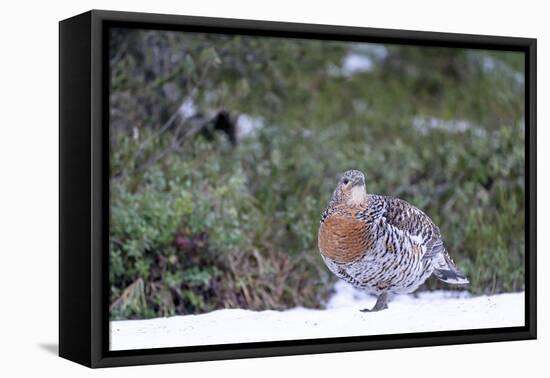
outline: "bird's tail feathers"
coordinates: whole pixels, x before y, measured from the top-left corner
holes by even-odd
[[[455,264],[445,250],[440,256],[438,263],[435,264],[436,268],[433,274],[440,280],[447,283],[454,284],[468,284],[469,281],[464,274]]]

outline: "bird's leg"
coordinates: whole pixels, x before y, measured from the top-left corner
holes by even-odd
[[[374,312],[386,309],[388,308],[387,302],[388,298],[388,293],[386,292],[382,292],[378,297],[376,303],[372,309],[363,309],[359,311],[364,312]]]

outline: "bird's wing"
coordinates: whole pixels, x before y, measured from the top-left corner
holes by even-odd
[[[415,241],[426,247],[423,258],[430,258],[445,250],[439,229],[427,215],[419,209],[405,201],[397,198],[383,196],[371,195],[369,197],[368,206],[365,210],[371,222],[380,221],[399,230]]]
[[[377,219],[384,225],[393,227],[399,230],[412,240],[421,244],[424,248],[424,253],[422,259],[431,260],[435,268],[434,273],[436,277],[445,282],[457,284],[467,284],[469,282],[465,275],[456,265],[445,249],[439,228],[433,222],[425,213],[405,201],[396,198],[379,196],[375,196],[371,204],[369,197],[369,205],[365,211],[370,212],[370,218],[373,223]]]

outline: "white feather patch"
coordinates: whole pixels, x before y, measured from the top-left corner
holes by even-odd
[[[348,205],[352,206],[356,206],[359,205],[364,202],[367,198],[366,189],[364,185],[360,185],[362,186],[356,186],[352,188],[351,194],[348,200]]]

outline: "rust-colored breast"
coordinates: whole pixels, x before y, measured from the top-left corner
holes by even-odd
[[[353,217],[340,215],[335,214],[326,218],[319,228],[318,243],[321,254],[332,259],[338,263],[350,263],[358,260],[363,257],[368,250],[372,248],[373,242],[369,237],[368,231],[366,227],[366,223]]]

